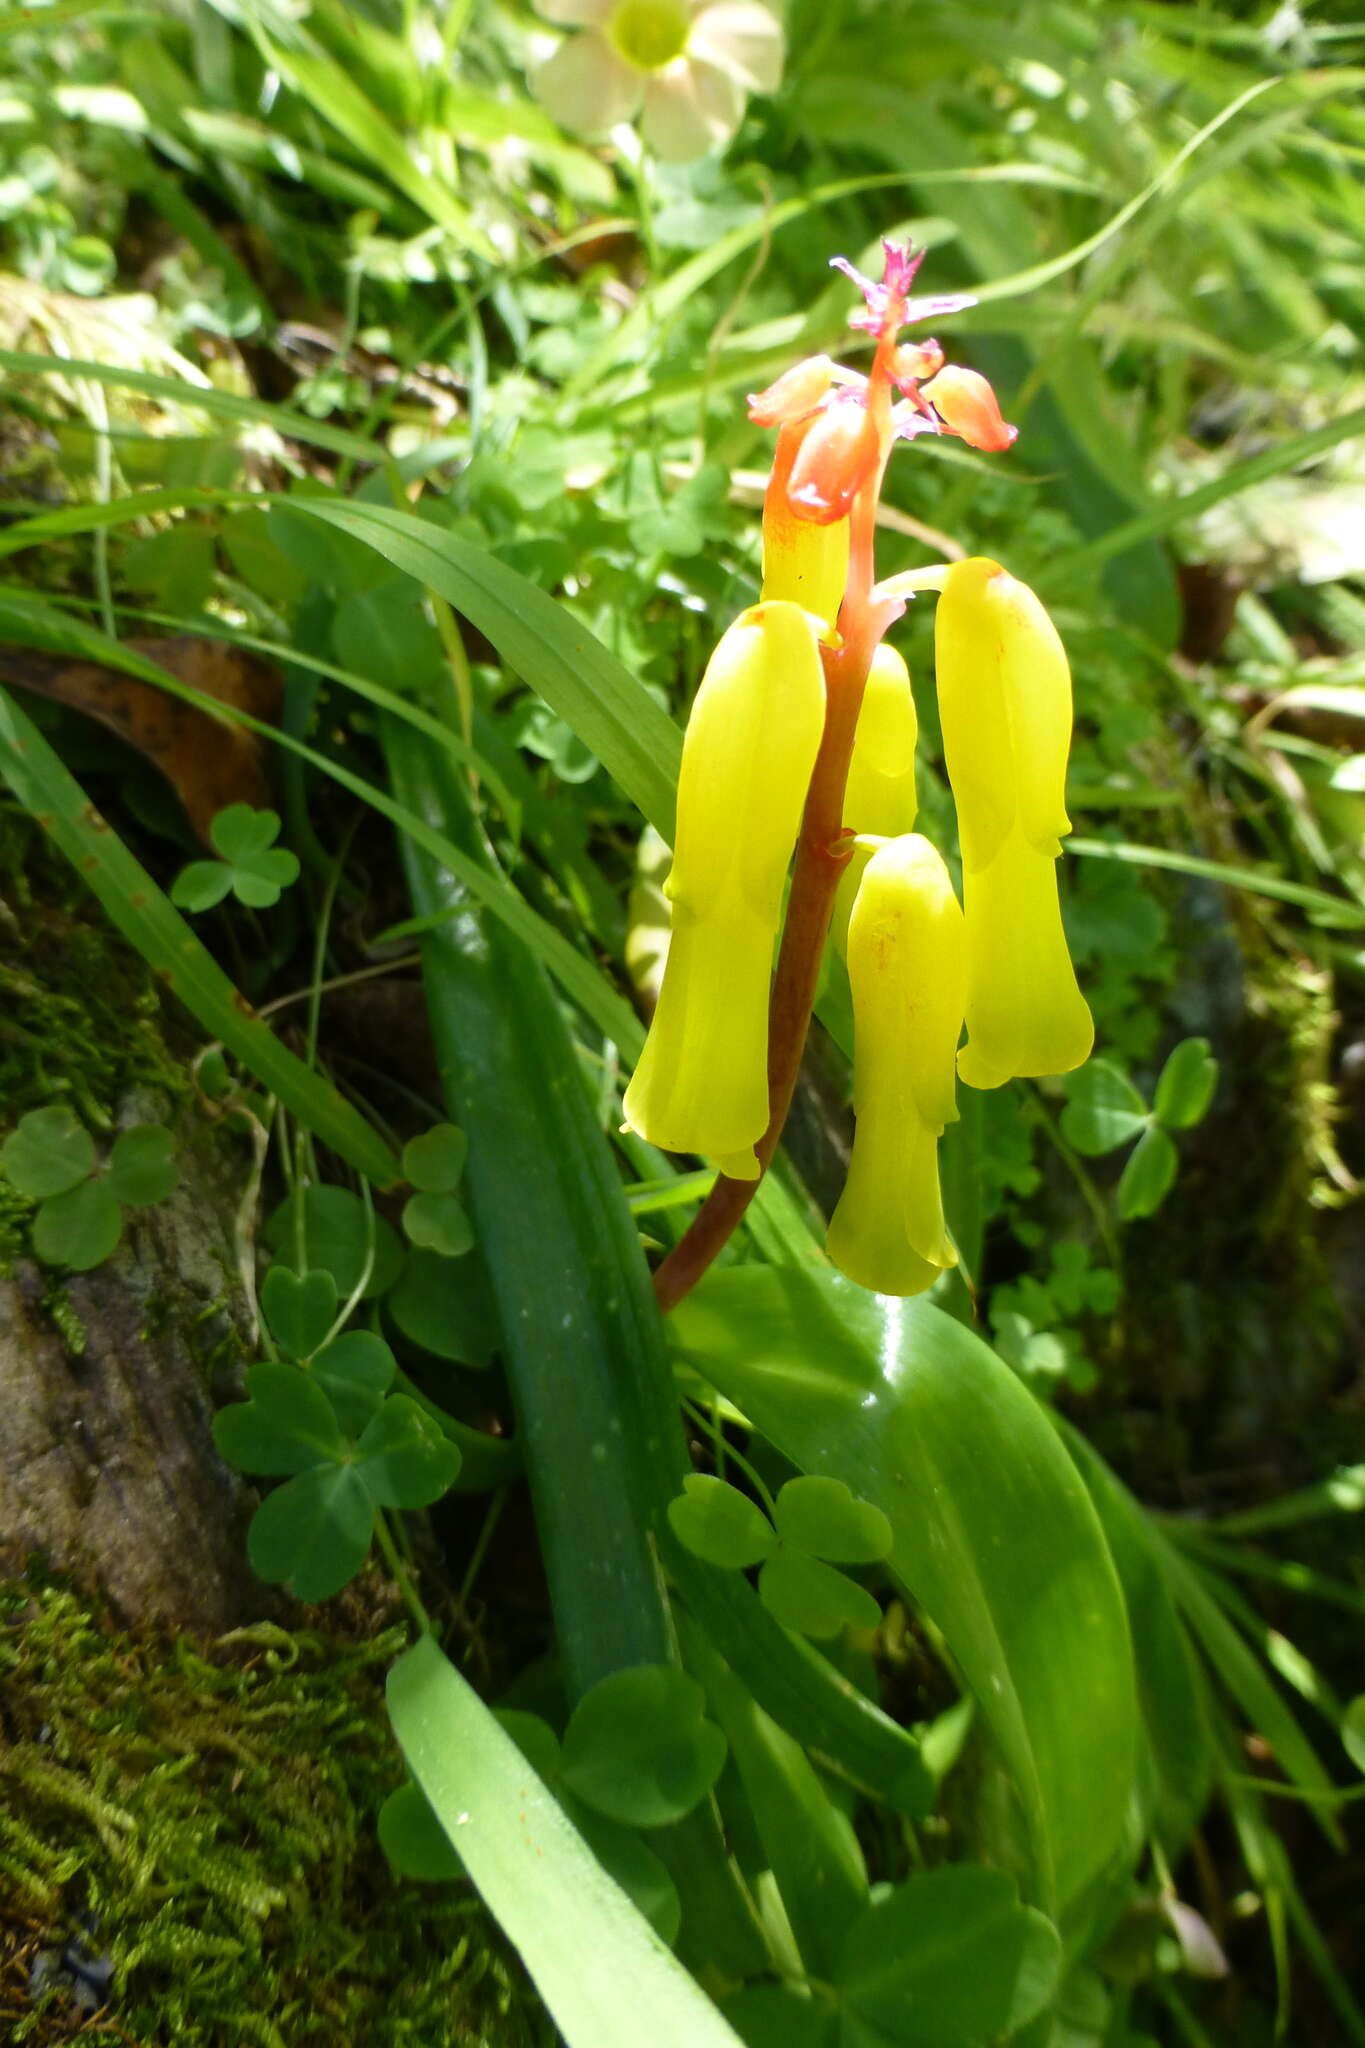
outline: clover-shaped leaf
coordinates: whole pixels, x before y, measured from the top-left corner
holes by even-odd
[[[377,1818],[378,1839],[391,1866],[397,1874],[431,1883],[456,1881],[465,1875],[464,1863],[452,1846],[428,1799],[417,1784],[410,1780],[390,1793],[381,1805]]]
[[[467,1155],[468,1141],[463,1131],[448,1123],[441,1123],[408,1142],[403,1148],[402,1161],[404,1175],[415,1190],[429,1194],[448,1194],[457,1187],[462,1176]]]
[[[18,1192],[40,1203],[33,1227],[33,1251],[43,1262],[85,1272],[104,1261],[116,1247],[122,1231],[122,1204],[136,1207],[161,1201],[175,1185],[177,1174],[172,1135],[161,1126],[139,1125],[120,1135],[103,1170],[97,1168],[95,1142],[66,1105],[50,1105],[27,1113],[0,1150],[0,1169]]]
[[[350,1581],[364,1565],[373,1533],[374,1505],[356,1467],[332,1464],[311,1466],[272,1491],[257,1510],[248,1531],[247,1556],[256,1574],[268,1583],[286,1583],[299,1599],[312,1602],[329,1599]]]
[[[221,859],[191,862],[178,874],[170,892],[173,903],[195,913],[215,906],[231,892],[247,907],[263,908],[275,905],[283,888],[292,884],[299,874],[299,861],[291,851],[273,846],[281,825],[278,814],[271,810],[258,811],[246,803],[234,804],[217,813],[210,827],[210,839]]]
[[[1153,1106],[1156,1119],[1169,1130],[1190,1128],[1201,1121],[1210,1106],[1219,1076],[1219,1062],[1212,1056],[1207,1039],[1195,1037],[1184,1040],[1174,1048],[1163,1068],[1156,1087]]]
[[[338,1286],[331,1272],[319,1268],[299,1273],[277,1262],[271,1265],[261,1285],[260,1307],[275,1345],[290,1358],[306,1360],[326,1339],[337,1316]]]
[[[1013,1880],[1000,1872],[964,1863],[915,1873],[861,1909],[842,1940],[835,1981],[853,2025],[841,2038],[900,2044],[898,2048],[978,2048],[1014,2035],[1048,2006],[1055,1992],[1063,1958],[1055,1929],[1042,1913],[1020,1904]]]
[[[1160,1126],[1153,1124],[1146,1128],[1124,1167],[1117,1190],[1116,1204],[1119,1217],[1125,1221],[1149,1217],[1157,1210],[1173,1183],[1177,1172],[1178,1156],[1174,1142]]]
[[[268,1476],[297,1475],[326,1462],[337,1463],[346,1453],[345,1439],[328,1395],[299,1365],[265,1363],[252,1368],[246,1376],[248,1399],[222,1408],[212,1422],[215,1441],[224,1458],[241,1471]]]
[[[446,1492],[459,1471],[460,1450],[419,1406],[404,1394],[386,1398],[366,1425],[355,1446],[355,1468],[374,1506],[413,1509],[428,1506]]]
[[[862,1587],[830,1565],[793,1550],[781,1548],[766,1561],[759,1574],[758,1589],[765,1606],[785,1627],[820,1640],[835,1637],[845,1625],[874,1630],[881,1622],[881,1610],[876,1600]]]
[[[76,1272],[88,1271],[110,1257],[121,1236],[122,1218],[118,1202],[105,1180],[91,1178],[42,1202],[33,1223],[33,1250],[45,1264],[65,1266]]]
[[[709,1475],[691,1474],[684,1481],[684,1493],[668,1503],[668,1520],[677,1538],[692,1553],[710,1563],[732,1569],[743,1569],[761,1563],[775,1548],[777,1537],[769,1520],[752,1500],[729,1483]]]
[[[444,1258],[457,1258],[469,1251],[473,1243],[473,1231],[463,1207],[453,1194],[440,1192],[419,1192],[410,1197],[404,1207],[402,1218],[404,1231],[413,1245],[436,1253]]]
[[[387,1343],[369,1331],[347,1331],[313,1355],[309,1374],[323,1388],[344,1431],[353,1438],[360,1437],[380,1407],[397,1371],[395,1358]]]
[[[612,1819],[642,1828],[665,1827],[684,1817],[710,1792],[723,1766],[728,1747],[719,1728],[705,1718],[702,1687],[675,1666],[645,1665],[614,1672],[594,1686],[578,1703],[564,1736],[562,1773],[565,1786],[583,1802]]]
[[[36,1201],[68,1192],[88,1176],[95,1163],[95,1143],[67,1105],[51,1105],[27,1112],[0,1149],[0,1170],[20,1194]]]
[[[1177,1045],[1162,1068],[1150,1112],[1126,1075],[1104,1060],[1094,1060],[1064,1081],[1068,1100],[1060,1119],[1061,1134],[1081,1153],[1094,1157],[1138,1138],[1117,1185],[1116,1206],[1120,1220],[1129,1221],[1153,1216],[1174,1183],[1179,1158],[1169,1132],[1197,1125],[1209,1109],[1220,1070],[1204,1038],[1190,1038]]]
[[[157,1125],[142,1125],[127,1130],[118,1137],[111,1151],[107,1171],[107,1184],[112,1195],[120,1203],[134,1207],[149,1206],[166,1198],[175,1187],[178,1179],[174,1140],[169,1130]]]
[[[1100,1156],[1127,1142],[1145,1128],[1148,1120],[1147,1105],[1125,1073],[1108,1061],[1096,1057],[1064,1080],[1067,1101],[1060,1118],[1060,1129],[1067,1142],[1086,1157]]]
[[[389,1224],[369,1210],[361,1197],[340,1186],[313,1182],[289,1197],[270,1214],[264,1232],[265,1241],[276,1255],[273,1265],[324,1270],[332,1274],[340,1298],[349,1297],[361,1280],[371,1244],[372,1255],[362,1297],[369,1300],[384,1293],[398,1277],[403,1257],[401,1241]],[[305,1256],[300,1260],[298,1211],[301,1203]]]
[[[831,1563],[870,1564],[884,1559],[890,1553],[893,1539],[891,1525],[884,1512],[871,1503],[857,1500],[844,1482],[830,1477],[803,1474],[784,1483],[774,1504],[777,1530],[786,1546]]]
[[[385,1311],[404,1338],[439,1358],[475,1368],[487,1367],[497,1347],[500,1335],[495,1304],[482,1261],[467,1258],[458,1264],[434,1251],[414,1246],[409,1252],[398,1281],[385,1301]]]

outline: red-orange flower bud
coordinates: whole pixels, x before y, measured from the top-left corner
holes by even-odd
[[[835,366],[827,355],[817,355],[803,360],[785,372],[763,392],[748,397],[748,416],[753,423],[763,427],[770,427],[796,420],[814,411],[831,388]]]
[[[786,496],[796,516],[821,526],[846,517],[860,488],[875,469],[879,458],[879,441],[875,422],[862,404],[854,401],[833,404],[810,422],[793,462]]]
[[[1008,449],[1017,437],[1018,429],[1004,421],[992,387],[984,375],[967,368],[949,365],[939,372],[923,391],[947,427],[971,446],[986,452],[998,452]]]
[[[901,388],[935,376],[942,369],[944,362],[943,350],[937,341],[930,339],[920,343],[903,343],[896,348],[892,361],[892,374],[895,382]]]

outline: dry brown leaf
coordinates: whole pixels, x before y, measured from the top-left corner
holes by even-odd
[[[150,760],[172,784],[199,839],[210,848],[209,827],[217,811],[237,801],[263,808],[271,802],[262,742],[255,734],[174,697],[151,684],[102,665],[12,647],[0,649],[0,678],[76,709],[101,722]],[[128,648],[202,693],[268,723],[278,722],[283,680],[270,663],[227,643],[190,635],[127,641]]]

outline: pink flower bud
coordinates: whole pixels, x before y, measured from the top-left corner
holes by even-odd
[[[980,373],[964,367],[949,365],[940,371],[923,391],[949,429],[973,447],[986,452],[998,452],[1008,449],[1017,437],[1018,429],[1004,421],[991,385]]]

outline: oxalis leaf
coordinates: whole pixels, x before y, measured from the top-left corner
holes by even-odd
[[[89,1174],[95,1162],[95,1143],[68,1106],[55,1104],[27,1112],[0,1148],[0,1170],[16,1190],[30,1199],[40,1200],[69,1191]]]
[[[1055,1928],[1039,1913],[1020,1905],[1013,1882],[1002,1873],[966,1864],[917,1874],[865,1908],[844,1939],[837,1981],[848,2010],[875,2031],[868,2037],[904,2048],[982,2048],[1017,2030],[1045,2008],[1056,1991],[1062,1952]]]
[[[885,1301],[823,1270],[750,1266],[711,1273],[669,1318],[674,1347],[804,1471],[839,1478],[886,1514],[893,1531],[892,1567],[939,1627],[972,1688],[1017,1787],[1029,1847],[1028,1893],[1046,1907],[1074,1899],[1122,1853],[1135,1754],[1136,1696],[1128,1629],[1117,1580],[1094,1510],[1073,1467],[1033,1398],[977,1335],[925,1302]]]

